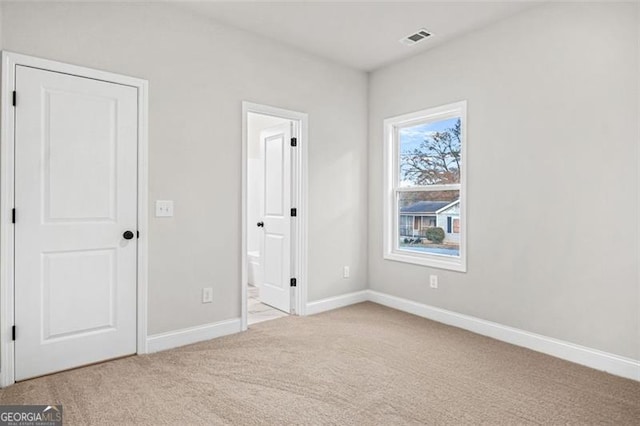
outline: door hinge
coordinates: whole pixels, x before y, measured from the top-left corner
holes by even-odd
[[[12,327],[12,340],[15,341],[16,339],[16,327],[14,324]]]
[[[296,137],[292,137],[291,140],[291,145],[292,147],[296,147],[297,145],[297,139]]]
[[[297,208],[291,208],[291,217],[297,217]]]
[[[291,287],[295,287],[297,286],[297,282],[296,278],[291,278],[290,281],[290,285]]]
[[[137,239],[141,238],[140,237],[140,232],[139,231],[135,231],[137,232]]]
[[[12,104],[15,108],[16,105],[17,97],[17,92],[15,91],[13,91],[12,96]]]
[[[15,224],[16,222],[16,210],[14,207],[12,210],[12,223]]]

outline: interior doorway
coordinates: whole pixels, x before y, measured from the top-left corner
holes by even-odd
[[[248,113],[247,214],[247,240],[248,272],[248,325],[285,316],[291,313],[291,292],[289,280],[291,276],[291,233],[292,218],[288,209],[291,204],[291,152],[290,141],[296,131],[296,123],[292,120],[255,113]]]
[[[306,150],[301,149],[306,141],[306,114],[299,113],[261,105],[243,103],[243,172],[242,315],[243,330],[253,324],[294,314],[303,314],[306,301],[306,282],[304,274],[306,258],[305,205],[305,171]]]

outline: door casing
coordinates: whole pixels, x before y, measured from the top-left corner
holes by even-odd
[[[287,119],[296,123],[295,132],[292,136],[297,138],[297,147],[291,147],[292,181],[292,207],[297,208],[297,215],[292,221],[292,274],[296,279],[296,285],[293,296],[293,313],[297,315],[306,315],[307,291],[307,268],[308,204],[307,199],[308,177],[307,167],[308,149],[308,114],[245,101],[242,104],[242,229],[241,252],[241,324],[243,332],[248,329],[248,319],[247,296],[248,291],[247,216],[248,194],[248,113],[254,113]]]
[[[138,183],[137,218],[140,237],[138,241],[137,266],[137,354],[147,353],[147,332],[148,218],[148,82],[145,80],[63,63],[10,52],[2,51],[2,78],[0,110],[2,118],[0,140],[0,386],[5,387],[15,383],[15,374],[14,343],[12,339],[12,329],[14,325],[14,227],[11,219],[14,206],[14,189],[15,173],[14,154],[15,132],[15,109],[13,105],[13,92],[15,88],[15,68],[19,65],[136,87],[138,95]],[[19,93],[16,104],[19,105]]]

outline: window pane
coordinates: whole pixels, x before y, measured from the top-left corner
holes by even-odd
[[[432,191],[398,192],[398,249],[403,251],[452,256],[460,256],[460,204],[459,199],[460,193],[458,190]]]
[[[404,187],[430,185],[439,184],[455,184],[460,183],[461,151],[461,121],[458,117],[423,124],[399,128],[399,186]]]

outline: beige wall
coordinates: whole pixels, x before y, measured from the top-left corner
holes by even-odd
[[[371,289],[628,357],[640,359],[640,289],[638,281],[638,77],[638,17],[635,4],[565,3],[538,7],[416,57],[372,73],[370,81],[370,126],[369,281]],[[465,99],[468,103],[468,273],[456,273],[382,260],[382,122],[384,118]],[[428,274],[440,274],[439,290],[429,289]]]
[[[3,3],[2,37],[3,49],[148,79],[150,87],[150,203],[157,199],[175,200],[174,219],[150,219],[149,252],[149,330],[150,334],[240,317],[241,163],[241,102],[245,100],[308,113],[310,122],[309,160],[309,301],[366,288],[366,120],[367,75],[211,22],[170,5],[155,3],[21,3]],[[200,304],[201,287],[214,287],[214,304]],[[351,264],[352,279],[342,280],[342,265]]]

